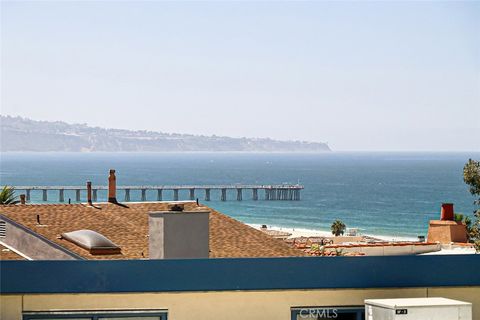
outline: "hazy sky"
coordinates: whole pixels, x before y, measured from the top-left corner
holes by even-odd
[[[334,150],[480,150],[480,2],[220,2],[11,2],[1,1],[1,114],[24,116],[40,120],[59,120],[105,127],[152,130],[170,132],[327,141]]]

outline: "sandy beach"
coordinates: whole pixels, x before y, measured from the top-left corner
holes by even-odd
[[[316,230],[300,228],[288,228],[275,226],[271,225],[267,225],[268,229],[273,230],[284,231],[292,234],[289,238],[302,237],[328,237],[333,236],[331,232],[327,230]],[[388,241],[417,241],[418,239],[414,237],[400,237],[384,235],[365,234],[359,231],[359,235],[367,236],[378,239]],[[247,224],[256,229],[260,229],[262,225],[258,224]]]
[[[314,230],[298,228],[287,228],[267,225],[269,230],[275,230],[287,232],[293,234],[288,238],[305,237],[330,237],[332,236],[331,232],[323,230]],[[433,255],[444,254],[448,255],[457,254],[475,254],[475,250],[473,247],[463,246],[458,246],[444,245],[440,251],[433,252],[427,253],[422,253],[425,255]],[[410,241],[417,241],[418,239],[411,237],[399,237],[380,235],[364,234],[360,233],[359,235],[366,236],[382,240],[391,242]],[[256,224],[247,224],[256,229],[260,229],[262,225]]]

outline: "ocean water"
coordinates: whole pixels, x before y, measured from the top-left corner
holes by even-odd
[[[1,153],[0,185],[84,185],[88,179],[95,185],[106,185],[109,168],[117,169],[117,185],[209,184],[261,184],[298,183],[305,185],[301,201],[263,201],[263,192],[259,191],[260,201],[252,201],[250,192],[244,190],[243,201],[236,201],[236,193],[233,189],[228,195],[229,201],[221,202],[219,193],[212,191],[212,201],[205,204],[246,223],[316,230],[328,230],[333,220],[340,219],[349,227],[358,227],[364,234],[413,237],[426,234],[429,220],[439,218],[441,202],[453,202],[457,213],[472,214],[474,200],[463,181],[463,166],[469,158],[480,159],[480,153],[340,153],[334,152],[317,154],[185,153],[181,154],[155,153]],[[32,192],[32,202],[41,201],[41,192]],[[49,195],[49,201],[58,201],[58,192],[51,191]],[[147,199],[156,200],[156,192],[147,193]],[[73,192],[65,192],[65,199],[75,199]],[[164,200],[173,199],[171,192],[164,192]],[[188,199],[187,191],[180,191],[180,199]],[[99,200],[106,199],[106,191],[99,191]],[[131,198],[138,201],[141,195],[132,191]],[[197,196],[203,201],[204,193],[198,191]],[[118,199],[123,200],[123,194],[119,191]]]

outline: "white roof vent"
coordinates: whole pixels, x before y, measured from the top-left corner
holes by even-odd
[[[92,254],[96,254],[100,255],[105,254],[121,254],[121,248],[111,241],[111,240],[99,233],[91,230],[79,230],[71,232],[61,234],[63,238],[87,250]]]

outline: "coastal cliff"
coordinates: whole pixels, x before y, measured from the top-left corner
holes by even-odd
[[[62,122],[37,121],[20,117],[0,116],[1,137],[0,148],[1,152],[12,151],[65,152],[181,152],[302,152],[320,152],[331,151],[326,143],[299,141],[282,141],[265,138],[238,138],[170,133],[147,131],[135,131],[119,129],[108,129],[96,127],[91,127],[85,124],[70,124]]]

